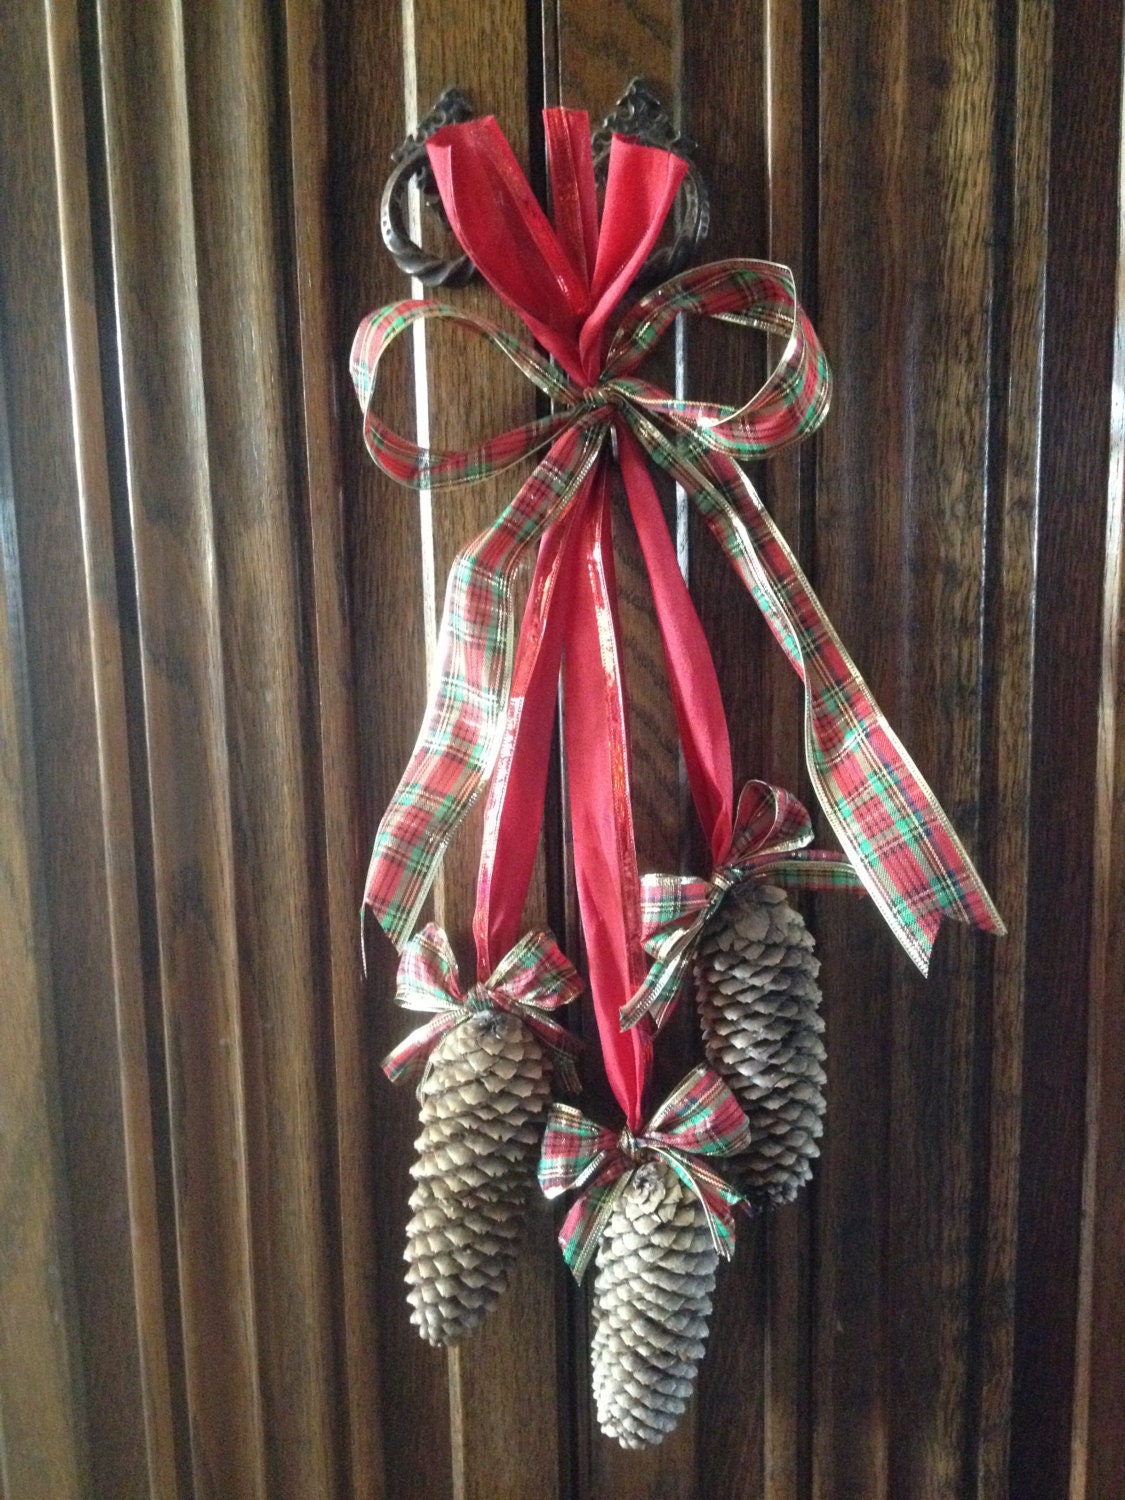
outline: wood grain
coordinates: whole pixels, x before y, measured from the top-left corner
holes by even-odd
[[[905,478],[903,451],[910,404],[898,399],[908,276],[902,201],[906,178],[901,117],[905,99],[906,8],[888,5],[869,8],[857,25],[826,3],[821,9],[818,330],[834,368],[833,408],[818,442],[815,585],[832,620],[894,723],[898,706],[896,632],[898,518]],[[838,974],[827,1012],[828,1086],[832,1122],[822,1144],[816,1232],[820,1249],[815,1284],[813,1494],[816,1500],[852,1493],[888,1500],[888,1419],[885,1369],[889,1343],[885,1297],[891,1115],[888,1082],[892,1053],[892,954],[865,902],[856,909],[822,901],[818,908],[822,975]]]
[[[51,1022],[51,976],[37,864],[38,822],[22,612],[5,384],[0,363],[0,555],[4,610],[0,615],[0,925],[4,934],[6,958],[0,990],[0,1043],[7,1073],[0,1113],[0,1447],[0,1493],[77,1500],[89,1485],[89,1458],[81,1384],[81,1359],[71,1298],[73,1290],[66,1169],[59,1126],[56,1040]]]
[[[1085,1149],[1095,898],[1095,871],[1109,855],[1110,820],[1094,823],[1106,794],[1097,790],[1106,576],[1104,560],[1118,251],[1116,222],[1105,206],[1115,200],[1120,139],[1121,12],[1080,4],[1054,16],[1042,440],[1042,479],[1036,559],[1035,665],[1029,818],[1034,837],[1030,854],[1024,1031],[1019,1230],[1010,1469],[1013,1493],[1037,1485],[1052,1493],[1071,1493],[1078,1316],[1082,1176],[1078,1166]]]
[[[1012,149],[998,159],[999,239],[1010,236],[1011,256],[994,258],[994,463],[986,555],[993,559],[986,580],[985,654],[993,691],[985,706],[982,745],[982,842],[993,893],[1008,926],[1008,938],[988,954],[987,991],[980,1008],[978,1084],[982,1147],[974,1235],[977,1242],[976,1305],[972,1313],[974,1407],[970,1415],[975,1451],[966,1485],[978,1498],[1007,1495],[1017,1234],[1022,1022],[1030,832],[1028,824],[1035,592],[1033,574],[1040,486],[1038,439],[1043,399],[1043,351],[1049,139],[1050,7],[1035,1],[1019,6],[1010,31],[999,38],[997,94],[1002,127]]]
[[[1122,516],[1121,343],[1122,0],[936,0],[547,3],[171,0],[11,0],[0,52],[0,946],[0,1493],[16,1498],[542,1500],[1117,1498],[1125,1489],[1122,1252],[1125,1243],[1123,962]],[[823,963],[830,1102],[821,1163],[803,1202],[741,1229],[737,1258],[722,1274],[697,1398],[675,1436],[652,1454],[626,1455],[598,1435],[588,1393],[588,1308],[557,1256],[554,1212],[537,1202],[514,1285],[479,1336],[449,1357],[422,1344],[408,1320],[401,1263],[417,1102],[385,1081],[377,1063],[410,1026],[393,1004],[395,953],[369,930],[364,984],[355,921],[370,838],[414,743],[449,560],[510,496],[518,475],[452,497],[415,496],[385,480],[365,454],[346,359],[360,317],[411,290],[380,248],[376,211],[390,151],[444,87],[457,82],[498,120],[542,189],[541,104],[561,101],[602,117],[634,74],[646,73],[696,140],[715,210],[706,256],[762,255],[791,265],[835,371],[834,405],[821,435],[753,476],[874,691],[978,860],[1010,928],[1003,943],[945,930],[923,985],[867,904],[824,896],[808,906]],[[730,714],[736,779],[763,774],[806,795],[797,681],[729,567],[665,492]],[[644,569],[619,496],[614,527],[636,762],[638,847],[646,868],[699,868],[706,860],[687,801]],[[443,330],[389,360],[380,403],[393,427],[451,445],[516,424],[536,411],[531,387],[477,344]],[[740,331],[691,324],[647,373],[707,398],[746,397],[773,352]],[[527,919],[556,918],[579,957],[558,768]],[[471,819],[451,850],[429,908],[449,926],[466,972],[480,826]],[[677,1077],[699,1043],[686,1005],[662,1051],[660,1085]],[[447,296],[495,318],[498,300],[480,286]],[[594,1063],[586,1106],[612,1112]]]
[[[313,961],[317,906],[310,840],[305,726],[310,695],[301,670],[309,649],[292,538],[296,422],[286,382],[286,334],[276,280],[289,259],[274,174],[276,112],[271,8],[217,0],[184,10],[184,60],[191,159],[202,383],[215,555],[234,875],[234,907],[254,1264],[255,1311],[267,1462],[267,1490],[271,1497],[334,1496],[339,1484],[324,1175],[324,1121],[318,1069],[325,1012]]]
[[[81,1341],[91,1483],[99,1492],[174,1494],[176,1483],[151,1128],[121,644],[94,293],[86,144],[77,16],[72,4],[45,11],[27,7],[4,37],[24,48],[7,59],[22,105],[17,136],[4,139],[6,226],[5,354],[21,377],[13,387],[13,523],[19,530],[39,792],[49,810],[41,841],[43,892],[51,949],[50,1030],[57,1036],[60,1107],[74,1235],[74,1337]]]
[[[182,18],[175,4],[99,8],[101,55],[123,425],[139,621],[152,826],[153,887],[167,1063],[178,1263],[193,1480],[197,1495],[265,1496],[268,1488],[257,1341],[244,1041],[237,935],[235,851],[216,536],[200,317],[200,295]]]
[[[305,692],[316,702],[316,772],[310,823],[319,821],[310,875],[323,903],[322,939],[316,945],[324,994],[331,997],[331,1059],[325,1091],[335,1111],[326,1128],[335,1143],[330,1155],[339,1226],[333,1308],[344,1392],[337,1419],[346,1430],[348,1480],[343,1491],[355,1500],[378,1500],[385,1493],[378,1349],[374,1298],[375,1236],[370,1164],[373,1146],[372,1083],[359,948],[355,932],[356,893],[363,875],[355,717],[355,677],[349,632],[341,434],[348,395],[337,355],[330,234],[327,21],[321,0],[292,0],[286,7],[284,84],[288,107],[296,329],[293,339],[300,372],[291,407],[295,431],[303,435],[303,490],[307,516],[303,584],[313,598],[304,606],[316,658]]]
[[[426,693],[423,583],[418,499],[383,476],[364,451],[360,416],[347,375],[347,353],[361,317],[409,290],[380,243],[376,212],[390,153],[407,129],[403,99],[401,6],[357,4],[331,6],[326,14],[330,238],[335,307],[332,365],[342,464],[341,516],[348,609],[346,621],[355,674],[358,869],[363,871],[378,820],[414,747]],[[386,1381],[383,1463],[386,1494],[405,1497],[446,1496],[452,1491],[448,1393],[444,1358],[424,1345],[409,1322],[402,1274],[411,1149],[417,1129],[417,1104],[408,1089],[391,1089],[377,1063],[408,1029],[393,1004],[396,954],[377,930],[367,940],[367,980],[362,1017],[363,1055],[353,1061],[367,1090],[351,1189],[371,1200],[375,1254],[362,1294],[376,1314],[380,1377]],[[414,404],[409,357],[404,353],[381,373],[382,411],[396,431],[413,432]],[[350,894],[354,934],[362,892],[358,880]]]

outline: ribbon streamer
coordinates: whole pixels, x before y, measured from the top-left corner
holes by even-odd
[[[581,1282],[614,1208],[638,1169],[647,1161],[663,1160],[694,1193],[704,1207],[715,1250],[727,1260],[733,1255],[735,1234],[733,1208],[743,1197],[698,1157],[734,1155],[750,1146],[750,1123],[725,1083],[712,1070],[701,1064],[685,1077],[652,1116],[643,1132],[614,1132],[596,1124],[572,1106],[553,1104],[548,1119],[539,1167],[539,1182],[547,1198],[554,1198],[571,1189],[583,1190],[568,1213],[558,1237],[562,1252],[576,1279]]]
[[[782,887],[813,890],[848,889],[862,893],[863,886],[851,863],[830,851],[808,849],[814,835],[807,811],[793,794],[757,779],[746,784],[740,797],[729,847],[708,880],[672,874],[648,874],[641,881],[642,922],[646,950],[654,960],[643,983],[621,1014],[622,1028],[634,1027],[647,1014],[659,1028],[678,998],[701,934],[731,892],[747,882],[767,880]]]
[[[383,1070],[394,1083],[406,1077],[418,1077],[420,1087],[428,1071],[434,1047],[445,1034],[483,1011],[501,1011],[518,1016],[536,1033],[550,1055],[557,1077],[565,1091],[576,1094],[580,1088],[574,1061],[582,1043],[551,1017],[550,1012],[569,1003],[583,991],[582,981],[548,932],[530,932],[508,953],[487,980],[464,992],[460,984],[456,961],[444,931],[431,923],[409,940],[401,957],[397,978],[396,1003],[408,1009],[437,1012],[434,1019],[412,1032],[383,1060]]]

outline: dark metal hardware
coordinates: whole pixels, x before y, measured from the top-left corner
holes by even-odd
[[[692,157],[697,143],[677,130],[650,84],[636,77],[592,137],[596,181],[604,188],[608,170],[610,143],[614,132],[673,152],[687,160],[689,168],[673,208],[675,232],[672,243],[655,249],[633,283],[637,289],[649,288],[687,267],[708,232],[710,215],[707,187]],[[406,228],[406,191],[411,179],[417,182],[424,207],[449,229],[426,154],[426,141],[445,125],[474,118],[472,106],[461,89],[448,88],[410,136],[392,154],[393,169],[383,189],[380,218],[383,240],[399,268],[428,287],[466,285],[477,273],[467,254],[446,261],[423,250],[411,238]]]
[[[680,188],[674,208],[675,236],[672,243],[654,250],[633,282],[634,289],[645,290],[675,275],[689,264],[709,230],[710,216],[709,197],[705,182],[693,159],[697,144],[693,138],[677,130],[669,114],[652,88],[643,77],[635,77],[601,126],[592,136],[595,176],[600,186],[604,186],[608,173],[610,147],[613,134],[631,137],[642,144],[659,147],[682,157],[688,164],[688,171]]]
[[[383,241],[401,271],[428,286],[464,286],[478,273],[465,253],[447,261],[424,251],[410,238],[406,228],[405,203],[407,186],[412,179],[417,181],[424,208],[435,214],[445,228],[449,228],[426,153],[426,141],[445,125],[473,119],[474,113],[468,97],[458,88],[446,89],[416,129],[392,154],[393,169],[385,184],[381,201],[380,222]]]

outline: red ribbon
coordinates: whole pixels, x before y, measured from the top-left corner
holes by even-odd
[[[518,644],[504,738],[489,789],[474,928],[480,973],[487,973],[519,931],[542,815],[559,665],[565,653],[565,725],[575,870],[596,1018],[609,1082],[631,1128],[640,1124],[651,1053],[651,1027],[621,1034],[619,1010],[642,982],[646,968],[640,924],[640,888],[631,811],[629,746],[613,561],[608,470],[602,457],[567,518],[544,537]],[[439,132],[428,147],[450,226],[480,271],[572,378],[590,386],[603,368],[610,320],[656,240],[687,166],[669,153],[617,139],[599,228],[587,116],[582,111],[545,111],[549,172],[556,224],[552,231],[494,119]],[[694,621],[696,662],[711,660],[679,571],[660,507],[635,441],[622,421],[616,423],[619,442],[631,455],[630,506],[665,543],[651,542],[663,596],[676,598],[679,618]],[[705,717],[725,743],[726,731],[716,685]],[[673,681],[690,678],[686,665]]]

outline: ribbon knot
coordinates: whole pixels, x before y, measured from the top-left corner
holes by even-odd
[[[435,1012],[434,1018],[408,1035],[383,1061],[383,1070],[393,1083],[405,1077],[418,1077],[419,1090],[429,1072],[434,1048],[444,1035],[473,1018],[491,1013],[516,1015],[538,1036],[551,1058],[557,1079],[566,1092],[577,1093],[580,1087],[574,1061],[582,1043],[551,1017],[550,1012],[572,1001],[584,989],[581,979],[547,932],[530,932],[509,952],[486,981],[475,983],[466,994],[461,989],[456,962],[445,931],[430,923],[405,944],[397,976],[396,1002],[407,1009]]]
[[[654,960],[644,981],[620,1014],[623,1030],[635,1026],[647,1014],[659,1028],[677,1000],[702,934],[730,894],[750,882],[768,880],[785,888],[863,890],[860,878],[849,862],[831,851],[808,849],[814,835],[807,811],[794,795],[763,781],[753,780],[743,788],[728,849],[708,880],[681,875],[649,874],[642,878],[642,922],[646,950]]]
[[[583,405],[594,409],[613,407],[620,404],[622,394],[614,380],[609,380],[586,388],[582,391],[581,398]]]
[[[704,1208],[715,1251],[728,1260],[733,1255],[735,1234],[733,1208],[743,1197],[701,1158],[736,1155],[750,1145],[750,1123],[727,1086],[712,1070],[701,1064],[685,1077],[652,1116],[646,1128],[636,1134],[628,1127],[616,1134],[596,1124],[572,1106],[552,1105],[544,1137],[539,1170],[540,1185],[549,1199],[571,1189],[583,1190],[569,1211],[558,1237],[562,1252],[576,1279],[581,1281],[616,1204],[648,1165],[663,1161],[696,1196]]]

